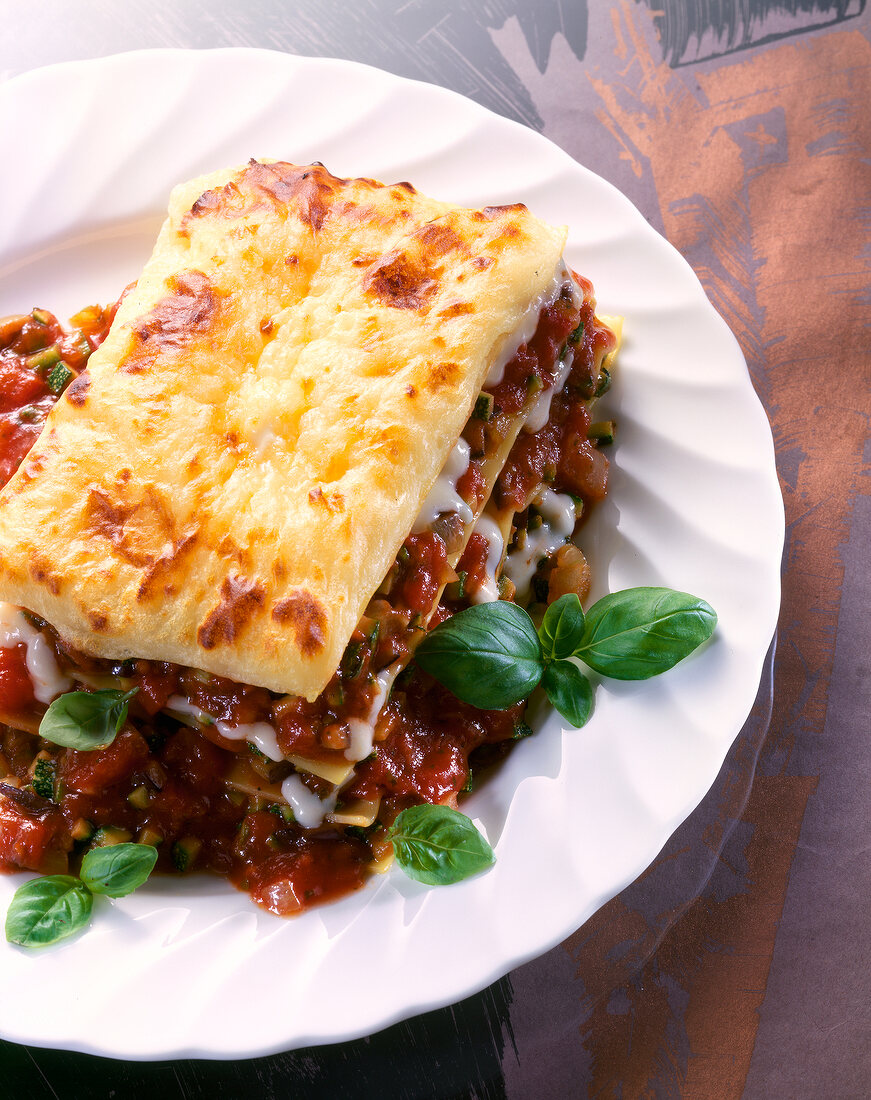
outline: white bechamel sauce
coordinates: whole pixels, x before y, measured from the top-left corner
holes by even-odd
[[[215,721],[214,717],[192,703],[185,697],[174,695],[167,700],[166,708],[188,717],[191,717],[201,724],[206,725],[214,725]]]
[[[279,761],[285,758],[277,742],[276,730],[268,723],[261,722],[233,725],[219,719],[214,723],[219,734],[229,740],[245,739],[254,745],[262,753],[273,761]]]
[[[216,718],[181,696],[176,695],[169,698],[167,702],[167,709],[182,715],[193,718],[202,725],[212,725],[221,736],[229,740],[246,739],[271,760],[278,761],[284,759],[284,755],[278,745],[275,729],[269,724],[264,722],[232,724]]]
[[[554,386],[542,392],[532,407],[522,430],[531,434],[539,431],[549,422],[551,403],[554,396],[562,391],[571,371],[573,360],[573,353],[571,348],[560,363],[557,377]]]
[[[26,648],[25,662],[36,700],[46,704],[72,687],[72,680],[59,670],[53,651],[44,636],[27,622],[19,608],[7,603],[0,603],[0,648],[11,648],[23,643]]]
[[[503,379],[506,366],[514,357],[519,349],[531,340],[537,328],[542,309],[552,304],[559,296],[566,285],[571,285],[574,300],[577,305],[580,298],[577,286],[564,262],[561,262],[553,277],[539,296],[530,303],[514,331],[505,339],[502,349],[491,366],[485,381],[485,387],[491,387],[499,384]]]
[[[321,825],[326,815],[334,811],[338,798],[338,789],[326,798],[322,800],[304,784],[298,774],[293,774],[283,781],[281,787],[282,794],[293,812],[296,822],[304,828],[314,828]]]
[[[576,520],[575,506],[571,496],[546,489],[537,496],[532,503],[543,519],[541,525],[532,531],[523,532],[518,542],[507,554],[503,572],[516,586],[516,601],[522,604],[528,598],[531,582],[540,561],[549,556],[569,539],[573,532]]]
[[[366,719],[350,718],[348,722],[350,733],[350,743],[344,754],[347,759],[355,763],[364,759],[372,752],[374,744],[374,732],[378,717],[387,699],[394,680],[401,669],[401,663],[397,661],[382,670],[375,676],[376,692]]]
[[[471,595],[472,602],[476,604],[496,601],[499,597],[496,573],[503,556],[504,542],[502,531],[498,524],[488,516],[482,515],[478,520],[475,526],[474,532],[484,537],[488,544],[488,551],[485,566],[485,579],[481,586]]]
[[[464,439],[460,438],[450,454],[436,481],[422,505],[417,519],[412,528],[414,534],[429,530],[439,515],[447,513],[457,513],[464,523],[469,523],[474,517],[473,511],[457,492],[457,482],[468,469],[470,461],[470,446]]]

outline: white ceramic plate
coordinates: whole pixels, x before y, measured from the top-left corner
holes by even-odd
[[[601,685],[593,718],[584,730],[564,732],[552,715],[513,753],[494,781],[466,804],[495,847],[498,862],[490,873],[450,888],[426,889],[395,871],[338,904],[286,921],[271,917],[218,879],[158,879],[127,899],[99,905],[89,933],[38,954],[0,944],[0,1034],[12,1040],[128,1058],[248,1056],[358,1036],[472,993],[560,941],[645,868],[709,788],[752,704],[776,620],[783,523],[770,431],[736,342],[707,300],[691,269],[622,195],[539,135],[446,91],[345,62],[303,59],[262,50],[152,51],[44,69],[0,86],[0,149],[27,149],[22,171],[0,173],[0,314],[42,305],[64,316],[92,300],[111,301],[146,260],[173,183],[256,156],[324,163],[337,175],[409,181],[439,198],[473,206],[523,201],[540,217],[570,226],[569,263],[595,282],[601,311],[626,315],[625,346],[609,402],[620,423],[611,497],[586,533],[600,593],[639,584],[667,585],[703,596],[719,611],[720,624],[713,643],[657,682]],[[25,876],[0,878],[0,913]]]

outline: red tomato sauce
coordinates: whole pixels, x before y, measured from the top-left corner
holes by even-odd
[[[85,367],[89,356],[106,337],[117,306],[104,310],[91,306],[73,319],[77,327],[69,332],[64,330],[54,315],[38,308],[30,314],[0,318],[0,485],[5,484],[17,469],[39,435],[48,413],[64,389]]]
[[[569,340],[573,351],[571,371],[562,390],[552,398],[548,423],[537,433],[520,432],[494,488],[499,508],[511,507],[518,512],[529,504],[530,495],[544,479],[555,491],[569,493],[590,503],[603,499],[607,492],[608,459],[588,438],[590,418],[587,402],[595,395],[597,386],[608,384],[600,376],[599,364],[616,345],[614,334],[595,317],[591,283],[576,276],[585,298],[576,328],[577,337]]]

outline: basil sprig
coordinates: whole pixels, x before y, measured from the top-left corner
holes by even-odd
[[[640,587],[611,594],[598,601],[585,616],[577,594],[565,594],[548,607],[537,631],[529,615],[517,605],[501,601],[470,607],[438,625],[423,640],[415,652],[416,663],[460,699],[482,709],[506,709],[530,695],[539,682],[552,705],[573,727],[583,726],[592,711],[593,687],[574,661],[579,660],[602,675],[625,680],[645,679],[669,670],[711,636],[718,620],[715,612],[705,601],[686,593],[658,587]]]
[[[39,729],[40,736],[57,745],[84,751],[105,748],[114,740],[127,718],[129,702],[137,692],[138,687],[126,692],[109,689],[91,692],[75,691],[64,694],[51,703],[41,721]]]
[[[32,948],[48,946],[81,930],[89,924],[95,893],[121,898],[144,883],[156,863],[157,853],[155,848],[146,844],[123,843],[89,850],[82,861],[81,878],[69,875],[52,875],[28,881],[15,892],[6,916],[5,933],[9,942]]]
[[[455,883],[480,872],[492,865],[495,857],[491,847],[467,816],[444,805],[421,804],[402,810],[388,830],[388,837],[392,842],[396,861],[409,877],[429,885],[442,885]]]

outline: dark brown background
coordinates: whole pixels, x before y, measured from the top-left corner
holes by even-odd
[[[773,428],[787,518],[782,615],[755,709],[708,797],[644,875],[559,947],[463,1003],[357,1042],[244,1062],[121,1063],[0,1043],[0,1097],[242,1097],[512,1097],[863,1098],[871,1094],[871,703],[868,618],[871,565],[869,289],[871,21],[863,0],[598,0],[448,0],[317,0],[190,3],[165,0],[0,0],[0,78],[44,64],[144,47],[262,46],[294,53],[346,57],[450,87],[539,130],[624,191],[693,265],[715,305],[738,336]],[[0,189],[9,152],[0,148]]]

